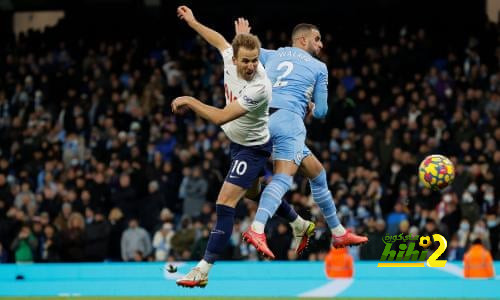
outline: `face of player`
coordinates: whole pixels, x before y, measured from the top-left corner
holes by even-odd
[[[251,50],[246,48],[241,47],[238,51],[237,57],[233,57],[233,62],[236,66],[238,74],[243,79],[248,81],[252,80],[255,75],[257,71],[259,54],[259,49],[257,48]]]
[[[307,47],[306,51],[315,56],[319,55],[322,48],[323,48],[323,44],[321,40],[321,35],[319,31],[315,29],[312,29],[310,35],[306,36],[307,44],[306,48]]]

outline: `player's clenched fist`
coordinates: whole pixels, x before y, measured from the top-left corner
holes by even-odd
[[[189,7],[185,6],[179,6],[177,9],[177,13],[178,17],[182,20],[184,20],[189,23],[195,21],[195,18],[192,11]]]

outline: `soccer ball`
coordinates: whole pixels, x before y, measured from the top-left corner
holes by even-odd
[[[446,187],[452,183],[455,177],[455,169],[453,163],[446,157],[442,155],[429,155],[420,163],[419,170],[419,179],[422,184],[427,188],[437,191],[442,189]]]

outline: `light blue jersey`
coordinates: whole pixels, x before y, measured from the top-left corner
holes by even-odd
[[[296,113],[303,118],[307,112],[308,102],[312,100],[315,104],[315,109],[312,114],[316,118],[323,118],[326,114],[328,109],[327,98],[328,71],[326,65],[307,52],[299,48],[293,47],[284,47],[277,50],[270,50],[262,49],[259,58],[265,68],[273,87],[272,96],[270,107],[288,110]]]
[[[274,51],[261,49],[260,60],[265,68],[273,87],[270,107],[276,109],[270,110],[269,129],[273,146],[272,157],[274,161],[290,161],[301,167],[303,159],[313,154],[305,144],[306,134],[306,128],[303,121],[307,111],[309,101],[313,101],[316,105],[312,115],[316,118],[323,118],[326,114],[328,109],[327,100],[327,94],[328,72],[325,64],[311,56],[308,52],[296,47],[284,47]],[[269,218],[273,216],[287,191],[291,189],[293,182],[293,177],[285,173],[276,173],[263,191],[255,219],[255,225],[263,228]],[[320,208],[333,234],[335,228],[340,235],[343,228],[336,214],[336,208],[328,187],[326,171],[322,169],[320,173],[309,179],[314,200]]]

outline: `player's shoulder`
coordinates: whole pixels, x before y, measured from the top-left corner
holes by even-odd
[[[309,65],[313,68],[316,73],[328,73],[327,71],[327,67],[325,63],[317,58],[313,56],[311,56],[311,61],[310,59]]]
[[[227,56],[231,55],[232,57],[233,53],[233,49],[232,46],[228,46],[228,47],[220,51],[220,52],[222,55],[223,56]]]
[[[315,59],[317,63],[317,67],[320,72],[323,73],[328,73],[327,69],[327,65],[323,62],[320,60],[316,58],[313,59]]]
[[[221,51],[220,53],[223,59],[224,65],[224,67],[228,67],[228,66],[232,65],[233,49],[230,45],[229,47]]]

